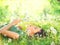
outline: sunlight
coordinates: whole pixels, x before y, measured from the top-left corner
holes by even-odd
[[[25,15],[31,15],[29,16],[34,17],[35,20],[40,14],[41,13],[43,12],[44,8],[46,8],[49,4],[50,3],[46,0],[5,0],[7,1],[3,1],[2,5],[5,6],[7,5],[9,8],[9,9],[10,12],[13,16],[16,11],[18,13],[16,14]]]
[[[18,9],[18,14],[20,12],[21,15],[24,15],[26,13],[29,15],[38,15],[43,11],[45,7],[49,5],[49,2],[46,0],[7,0],[2,3],[4,5],[8,5],[9,7],[9,9],[12,13]]]

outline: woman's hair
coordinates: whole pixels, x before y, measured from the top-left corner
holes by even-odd
[[[40,37],[45,37],[46,35],[46,34],[45,30],[41,29],[40,31],[34,34],[34,35],[38,35]]]

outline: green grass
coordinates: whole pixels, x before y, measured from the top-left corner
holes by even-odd
[[[47,31],[51,29],[50,28],[51,26],[55,28],[57,30],[57,34],[55,35],[51,32],[52,33],[47,32],[47,34],[48,36],[44,38],[45,37],[34,37],[34,36],[31,38],[27,36],[27,34],[21,31],[19,32],[20,31],[16,31],[14,30],[18,30],[14,28],[17,28],[13,26],[13,27],[9,29],[12,31],[14,31],[20,34],[20,35],[19,39],[16,40],[8,38],[9,37],[5,37],[1,35],[0,36],[0,44],[3,45],[51,45],[51,44],[53,41],[55,45],[60,45],[60,28],[59,30],[60,26],[59,27],[60,22],[58,21],[52,21],[52,23],[47,21],[47,23],[46,24],[42,24],[42,22],[40,26]],[[54,23],[53,24],[53,22],[54,22]],[[38,24],[37,23],[37,25],[38,25]]]

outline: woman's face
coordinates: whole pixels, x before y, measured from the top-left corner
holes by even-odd
[[[28,35],[33,36],[33,35],[41,30],[42,29],[33,25],[29,25],[27,28],[27,31]]]

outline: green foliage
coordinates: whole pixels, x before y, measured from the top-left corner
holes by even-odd
[[[0,5],[0,23],[3,22],[8,22],[9,21],[8,17],[9,17],[8,13],[9,15],[8,6],[2,7]]]
[[[19,30],[16,26],[12,26],[10,29],[10,31],[12,31],[16,32],[20,34],[20,38],[17,40],[10,39],[13,40],[10,42],[8,42],[9,38],[5,37],[1,35],[0,38],[3,40],[1,40],[4,44],[13,45],[29,45],[27,44],[32,45],[51,45],[51,44],[53,40],[56,45],[58,44],[59,45],[59,41],[60,43],[59,39],[60,37],[59,36],[60,34],[58,33],[57,35],[53,35],[53,34],[48,32],[47,34],[48,36],[44,38],[39,37],[41,38],[37,37],[38,38],[33,37],[31,38],[27,36],[27,35],[23,30],[23,34],[22,31]],[[57,22],[53,21],[52,23],[48,22],[47,24],[41,24],[43,23],[40,24],[39,23],[34,25],[36,25],[39,26],[37,25],[39,24],[39,25],[46,30],[50,29],[48,30],[50,30],[51,25],[52,26],[56,29],[58,30],[56,31],[60,31],[59,27],[60,28],[59,24],[60,24],[59,22]],[[36,23],[36,22],[35,21],[35,23]],[[56,23],[53,23],[54,22]],[[58,24],[58,25],[57,26],[57,24]]]
[[[60,1],[56,0],[49,0],[50,2],[50,7],[51,5],[50,9],[50,13],[57,15],[59,15],[60,13]]]

